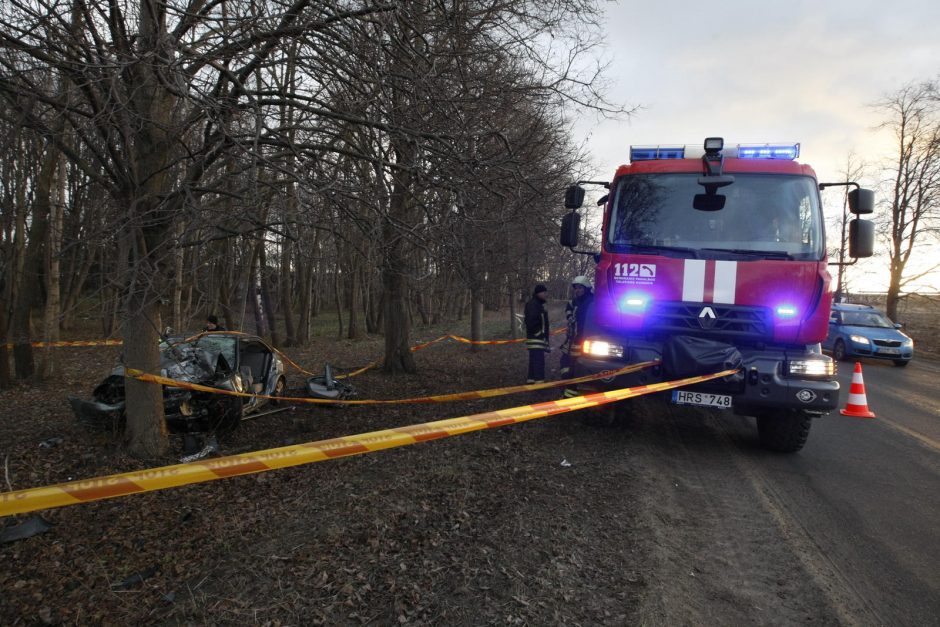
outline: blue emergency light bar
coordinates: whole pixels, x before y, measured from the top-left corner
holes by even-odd
[[[737,148],[737,154],[738,158],[756,159],[776,159],[793,160],[799,157],[799,153],[800,143],[795,144],[773,145],[775,144],[751,145],[739,144]]]
[[[630,161],[636,161],[666,159],[684,159],[685,146],[630,146]]]
[[[721,154],[727,158],[793,160],[798,159],[800,152],[800,143],[788,143],[786,144],[743,144],[733,145],[725,144]],[[630,146],[630,162],[640,161],[674,159],[699,158],[705,153],[701,146],[687,145],[672,145],[668,146]]]

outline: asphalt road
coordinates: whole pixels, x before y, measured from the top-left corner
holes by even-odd
[[[872,420],[850,419],[835,413],[815,421],[806,447],[796,455],[770,455],[754,447],[753,426],[744,419],[729,417],[720,418],[763,495],[766,508],[777,511],[782,528],[807,569],[828,594],[842,622],[858,624],[913,625],[940,625],[940,362],[917,358],[906,369],[870,360],[862,363],[867,403],[877,417]],[[844,407],[854,364],[842,363],[839,370]]]

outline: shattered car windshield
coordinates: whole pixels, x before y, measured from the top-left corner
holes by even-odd
[[[198,347],[220,353],[225,358],[227,365],[231,368],[235,366],[236,362],[236,339],[232,337],[215,335],[210,334],[199,337],[194,343]]]
[[[767,257],[818,260],[823,256],[822,218],[814,181],[805,176],[754,174],[735,174],[735,183],[714,191],[724,197],[724,207],[710,212],[693,208],[693,199],[707,190],[698,183],[699,174],[685,173],[625,175],[616,184],[613,208],[608,229],[608,244],[614,252],[629,252],[633,248],[656,247],[667,253],[672,248],[681,256],[683,252],[704,250]]]
[[[230,371],[235,363],[236,349],[236,338],[210,335],[200,337],[191,341],[167,341],[161,348],[161,368],[165,376],[179,380],[202,381],[212,378],[219,370]]]

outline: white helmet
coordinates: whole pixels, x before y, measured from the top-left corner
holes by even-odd
[[[589,278],[583,275],[575,276],[571,281],[571,286],[580,285],[589,289],[591,288],[591,283]]]

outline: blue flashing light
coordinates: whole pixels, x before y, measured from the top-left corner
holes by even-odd
[[[644,294],[640,294],[630,293],[620,300],[620,311],[627,314],[638,314],[644,312],[650,300],[649,297]]]
[[[683,159],[685,155],[685,146],[630,146],[630,158],[631,162],[648,160],[671,159]]]
[[[770,159],[793,160],[799,157],[799,153],[800,143],[778,145],[770,144],[748,145],[742,144],[738,146],[737,153],[738,157],[744,159]]]
[[[798,312],[796,307],[789,305],[779,305],[775,311],[777,316],[782,319],[790,319],[795,318]]]

